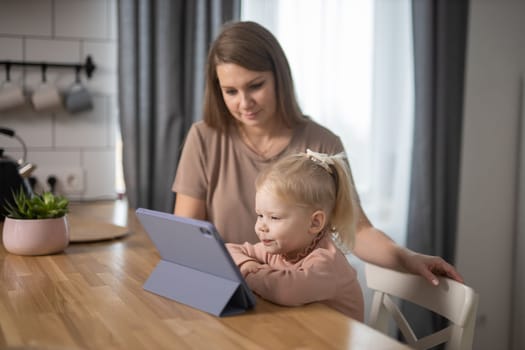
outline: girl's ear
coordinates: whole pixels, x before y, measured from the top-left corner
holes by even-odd
[[[322,210],[316,210],[311,216],[311,222],[310,226],[309,233],[313,234],[317,234],[324,228],[326,220],[326,215],[324,211]]]

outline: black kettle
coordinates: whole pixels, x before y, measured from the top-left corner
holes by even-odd
[[[23,150],[23,157],[17,161],[4,155],[4,149],[0,149],[0,221],[4,220],[6,214],[5,209],[5,204],[13,202],[13,193],[23,190],[28,194],[32,195],[32,190],[29,181],[29,177],[36,167],[30,163],[26,163],[27,148],[23,140],[11,129],[0,127],[0,134],[8,137],[12,137],[16,139],[21,143]]]

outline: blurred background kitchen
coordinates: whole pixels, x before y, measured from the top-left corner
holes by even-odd
[[[74,199],[114,199],[123,189],[122,183],[117,183],[119,131],[117,119],[117,1],[0,1],[0,60],[70,63],[83,63],[88,55],[92,55],[97,68],[89,80],[83,71],[80,78],[93,96],[93,110],[71,115],[65,109],[54,112],[35,112],[30,103],[15,109],[0,112],[0,125],[15,130],[28,146],[28,160],[37,166],[34,174],[42,187],[48,186],[46,182],[47,176],[53,174],[65,179],[69,176],[78,177],[70,180],[72,184],[65,194]],[[11,83],[24,86],[28,92],[37,88],[41,82],[41,67],[27,67],[13,66],[10,71]],[[75,69],[48,67],[46,75],[47,81],[65,91],[75,80]],[[20,145],[16,140],[3,137],[0,143],[6,154],[18,159],[22,156],[19,150]],[[0,66],[1,81],[5,83],[5,66]]]

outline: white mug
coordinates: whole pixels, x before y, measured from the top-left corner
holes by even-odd
[[[34,90],[31,99],[32,104],[35,111],[49,111],[58,110],[62,105],[62,99],[60,95],[59,90],[54,86],[48,83],[44,83]]]
[[[26,98],[23,89],[19,86],[8,81],[6,81],[0,88],[0,111],[11,109],[26,104]]]

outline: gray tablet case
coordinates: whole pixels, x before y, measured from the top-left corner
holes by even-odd
[[[172,214],[141,208],[135,210],[138,218],[159,252],[161,259],[143,286],[145,290],[177,301],[217,316],[235,315],[254,307],[255,303],[255,298],[232,259],[215,227],[210,222],[179,217]]]

